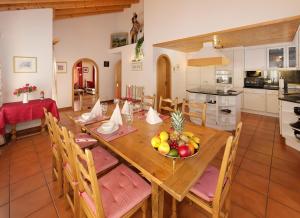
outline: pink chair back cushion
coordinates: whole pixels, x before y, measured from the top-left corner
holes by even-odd
[[[212,166],[208,166],[201,177],[199,178],[195,184],[190,190],[193,193],[206,201],[211,202],[213,201],[217,185],[219,173],[219,170],[216,168]]]
[[[118,159],[113,156],[107,151],[105,149],[98,146],[99,147],[96,147],[91,150],[93,156],[95,168],[97,174],[104,171],[105,170],[110,168],[118,163]]]
[[[140,176],[124,165],[122,164],[117,167],[109,173],[104,176],[98,180],[98,184],[101,191],[102,197],[102,201],[105,217],[113,218],[117,218],[122,216],[135,206],[146,198],[151,194],[151,188],[149,184],[143,180]],[[94,213],[96,213],[96,209],[95,205],[93,201],[88,194],[84,192],[85,193],[81,193],[81,197],[83,198]]]

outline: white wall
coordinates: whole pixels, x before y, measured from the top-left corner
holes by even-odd
[[[84,86],[86,85],[85,82],[88,81],[93,81],[93,70],[94,66],[92,62],[86,61],[82,61],[82,67],[84,67],[88,68],[88,73],[83,73],[83,80]],[[94,79],[97,80],[97,78]]]
[[[94,60],[97,64],[99,68],[99,88],[101,100],[110,100],[114,98],[114,65],[117,59],[115,56],[108,53],[110,46],[110,39],[111,33],[116,32],[116,18],[117,14],[105,14],[103,15],[91,16],[69,19],[54,21],[54,36],[58,38],[61,41],[55,45],[55,50],[54,50],[57,61],[67,61],[67,74],[59,74],[57,79],[58,91],[58,105],[60,108],[65,107],[70,107],[72,104],[72,71],[73,65],[79,58],[88,58]],[[110,66],[108,69],[102,65],[104,61],[110,61]]]
[[[25,10],[0,12],[0,46],[1,50],[0,55],[0,65],[2,65],[3,83],[3,102],[21,101],[23,97],[17,97],[12,94],[15,89],[23,86],[27,83],[38,86],[38,91],[34,93],[30,94],[30,100],[39,97],[39,90],[45,90],[45,97],[51,97],[52,61],[52,26],[53,22],[52,11],[51,9],[38,9],[36,10]],[[37,73],[13,73],[13,56],[20,56],[37,57]]]
[[[216,0],[205,0],[201,1],[197,0],[182,1],[164,0],[144,0],[145,36],[144,54],[145,52],[144,67],[147,71],[145,79],[149,82],[148,87],[149,91],[154,90],[156,86],[155,81],[155,58],[153,44],[170,40],[173,40],[227,29],[255,23],[297,15],[299,14],[300,8],[300,1],[296,0],[289,0],[285,1],[275,0],[266,0],[262,1],[258,0],[247,1],[231,0],[226,1]]]

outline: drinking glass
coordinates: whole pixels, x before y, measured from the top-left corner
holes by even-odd
[[[133,113],[134,115],[133,110],[133,104],[129,103],[129,110],[127,115],[126,113],[126,123],[130,126],[133,122]]]
[[[102,106],[102,115],[105,116],[106,116],[108,108],[108,104],[107,103],[103,103],[101,104]]]

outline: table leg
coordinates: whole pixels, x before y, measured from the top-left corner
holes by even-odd
[[[41,118],[41,133],[45,131],[45,118]]]
[[[172,214],[171,218],[177,218],[177,202],[175,198],[172,198]]]
[[[152,217],[155,218],[161,218],[163,217],[164,203],[164,192],[156,183],[152,182]]]
[[[11,127],[12,140],[16,140],[16,124],[13,124]]]

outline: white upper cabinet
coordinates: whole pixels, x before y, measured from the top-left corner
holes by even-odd
[[[296,68],[297,66],[297,46],[283,46],[279,47],[275,47],[269,48],[267,50],[267,63],[268,69],[288,68]]]
[[[295,46],[288,46],[287,49],[287,67],[290,68],[296,68],[297,66],[297,47]]]
[[[267,52],[268,56],[267,59],[268,63],[268,67],[269,69],[284,68],[285,66],[285,56],[284,47],[278,47],[274,48],[269,48],[267,49],[268,53]]]
[[[266,49],[264,48],[245,48],[245,70],[265,70],[266,68]]]

